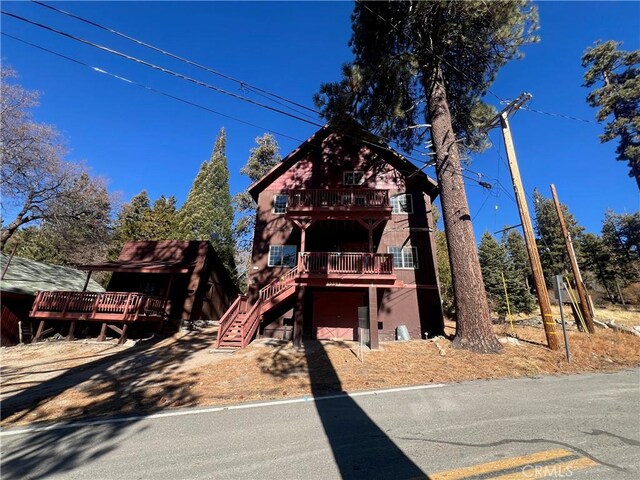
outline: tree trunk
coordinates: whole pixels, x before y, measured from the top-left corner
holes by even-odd
[[[4,251],[7,242],[11,237],[15,233],[19,227],[35,219],[35,217],[25,217],[25,216],[29,209],[30,205],[26,204],[10,224],[3,228],[0,234],[0,251]]]
[[[477,352],[486,353],[499,352],[502,348],[493,330],[477,250],[461,169],[458,145],[455,140],[443,79],[439,73],[429,96],[428,121],[431,125],[431,135],[436,157],[436,170],[439,183],[443,218],[448,248],[457,318],[457,330],[453,343],[453,347],[468,348]]]

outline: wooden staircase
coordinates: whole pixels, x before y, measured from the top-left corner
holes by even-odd
[[[258,328],[262,315],[289,298],[295,293],[296,288],[295,279],[299,268],[295,267],[260,290],[258,300],[251,306],[246,295],[239,295],[220,320],[216,344],[216,348],[245,348],[253,338]]]

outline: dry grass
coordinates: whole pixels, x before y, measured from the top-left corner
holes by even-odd
[[[640,337],[599,329],[596,335],[588,335],[571,329],[569,333],[572,362],[567,364],[563,351],[553,353],[544,347],[544,333],[541,328],[517,326],[515,332],[520,341],[518,346],[507,344],[501,354],[485,355],[452,348],[450,340],[418,341],[383,343],[379,351],[366,351],[362,362],[357,356],[357,345],[349,342],[308,342],[303,349],[295,349],[290,343],[257,341],[246,349],[232,354],[212,352],[213,332],[209,331],[175,337],[149,347],[139,346],[130,348],[64,342],[4,350],[2,354],[2,395],[10,397],[18,392],[22,403],[2,415],[4,425],[113,413],[150,411],[179,406],[216,405],[288,397],[399,386],[496,378],[611,371],[640,365]],[[56,365],[70,385],[57,388],[58,378],[42,377],[43,365]],[[84,373],[76,379],[76,371],[82,372],[89,364],[101,374]],[[101,363],[115,357],[122,358],[101,369]],[[498,335],[505,335],[507,326],[496,326]],[[21,394],[15,385],[26,382]],[[447,324],[448,333],[453,334],[453,324]],[[194,352],[193,341],[199,346]]]

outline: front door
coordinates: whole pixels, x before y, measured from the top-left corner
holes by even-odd
[[[358,322],[358,308],[365,305],[365,294],[361,292],[327,291],[319,291],[314,292],[313,303],[313,329],[316,339],[323,340],[339,339],[352,341],[357,340]]]

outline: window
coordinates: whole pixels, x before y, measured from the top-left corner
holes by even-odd
[[[343,174],[343,185],[361,185],[364,181],[364,171],[345,171]]]
[[[286,267],[292,267],[296,265],[297,247],[294,245],[272,245],[269,249],[268,267],[277,267],[281,266]]]
[[[412,194],[400,194],[391,197],[392,214],[396,214],[409,213],[413,213],[413,209]]]
[[[281,214],[286,213],[286,211],[288,203],[288,195],[275,195],[274,199],[273,208],[273,213]]]
[[[399,269],[418,269],[417,255],[417,251],[416,247],[388,247],[388,253],[393,254],[393,264],[394,268]]]

